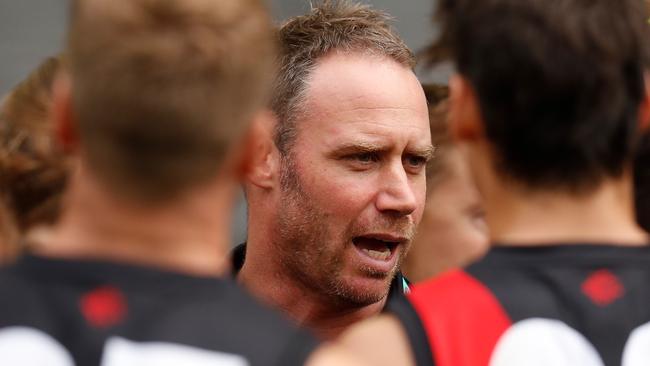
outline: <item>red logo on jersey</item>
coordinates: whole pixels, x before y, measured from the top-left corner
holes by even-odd
[[[104,328],[113,326],[122,321],[126,313],[127,309],[125,298],[119,289],[111,286],[105,286],[94,289],[81,297],[80,302],[81,310],[87,321],[91,325],[98,328]]]
[[[582,292],[591,299],[594,304],[601,306],[607,306],[617,299],[623,296],[625,290],[616,275],[608,270],[603,269],[595,271],[589,275],[582,285]]]

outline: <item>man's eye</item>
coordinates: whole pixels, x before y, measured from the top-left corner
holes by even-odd
[[[366,163],[376,162],[378,159],[377,155],[374,153],[358,153],[360,154],[355,154],[351,156],[352,159],[359,162]]]
[[[406,162],[409,166],[418,168],[420,167],[424,167],[427,161],[426,158],[418,156],[409,156],[405,158]]]

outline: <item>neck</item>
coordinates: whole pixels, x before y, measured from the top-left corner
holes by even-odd
[[[596,190],[580,195],[570,193],[531,191],[502,182],[492,185],[484,195],[488,226],[492,242],[518,246],[568,243],[601,244],[627,246],[647,245],[648,239],[647,234],[636,224],[634,212],[632,185],[629,176],[620,179],[604,181]]]
[[[228,182],[219,182],[193,190],[172,202],[153,206],[136,204],[124,200],[107,191],[84,169],[80,168],[71,178],[62,216],[58,224],[48,233],[35,238],[34,250],[37,254],[54,257],[105,260],[154,267],[199,276],[218,276],[225,272],[231,211],[235,185]]]
[[[256,297],[263,302],[284,312],[299,325],[310,329],[322,339],[329,340],[336,338],[351,325],[359,321],[380,313],[385,303],[385,299],[379,302],[365,306],[343,303],[331,295],[320,293],[316,290],[305,285],[297,278],[287,273],[281,265],[274,265],[274,260],[269,258],[268,251],[260,256],[254,248],[258,248],[258,243],[249,242],[247,246],[246,261],[238,276],[238,280]]]
[[[316,287],[303,283],[300,277],[291,273],[283,263],[282,258],[274,254],[277,247],[274,240],[273,223],[261,218],[268,217],[275,217],[271,208],[267,207],[249,209],[249,227],[245,262],[238,275],[238,281],[245,286],[247,290],[264,303],[281,310],[301,326],[308,328],[322,339],[329,340],[336,338],[351,325],[359,321],[380,313],[385,303],[386,299],[370,305],[364,306],[357,304],[342,302],[338,297],[318,291]]]

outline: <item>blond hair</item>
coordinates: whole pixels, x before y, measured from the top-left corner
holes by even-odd
[[[275,54],[275,33],[265,8],[260,0],[78,0],[74,2],[68,41],[68,52],[74,104],[79,134],[84,146],[91,170],[114,190],[144,201],[158,201],[179,194],[186,189],[216,176],[228,151],[245,129],[249,120],[267,101]]]
[[[279,64],[279,74],[275,82],[271,107],[279,119],[275,134],[275,142],[281,153],[285,154],[295,137],[295,120],[305,93],[308,79],[317,64],[318,59],[333,51],[368,53],[387,57],[409,68],[413,68],[415,64],[414,56],[390,25],[391,17],[385,13],[362,4],[345,0],[326,0],[313,7],[308,14],[292,18],[281,27],[279,33],[281,52]]]

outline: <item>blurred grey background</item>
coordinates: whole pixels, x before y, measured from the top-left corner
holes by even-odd
[[[0,94],[4,94],[19,81],[44,58],[58,52],[62,45],[67,13],[67,0],[0,0]],[[433,38],[434,30],[430,20],[435,0],[360,0],[390,13],[395,19],[395,25],[400,34],[414,51],[422,49]],[[280,22],[288,17],[308,12],[310,5],[309,0],[268,0],[275,19]],[[422,79],[444,81],[447,74],[441,72],[432,74],[420,74]]]
[[[0,95],[3,95],[40,63],[45,57],[56,54],[62,47],[67,14],[67,0],[0,0]],[[435,0],[361,0],[387,12],[395,18],[395,26],[401,36],[414,51],[418,51],[434,38],[435,30],[431,20]],[[310,0],[268,0],[275,19],[279,22],[289,17],[307,12],[310,7]],[[234,242],[242,242],[245,237],[245,209],[241,203],[236,217]],[[449,70],[442,68],[432,72],[418,72],[422,81],[446,82]]]

